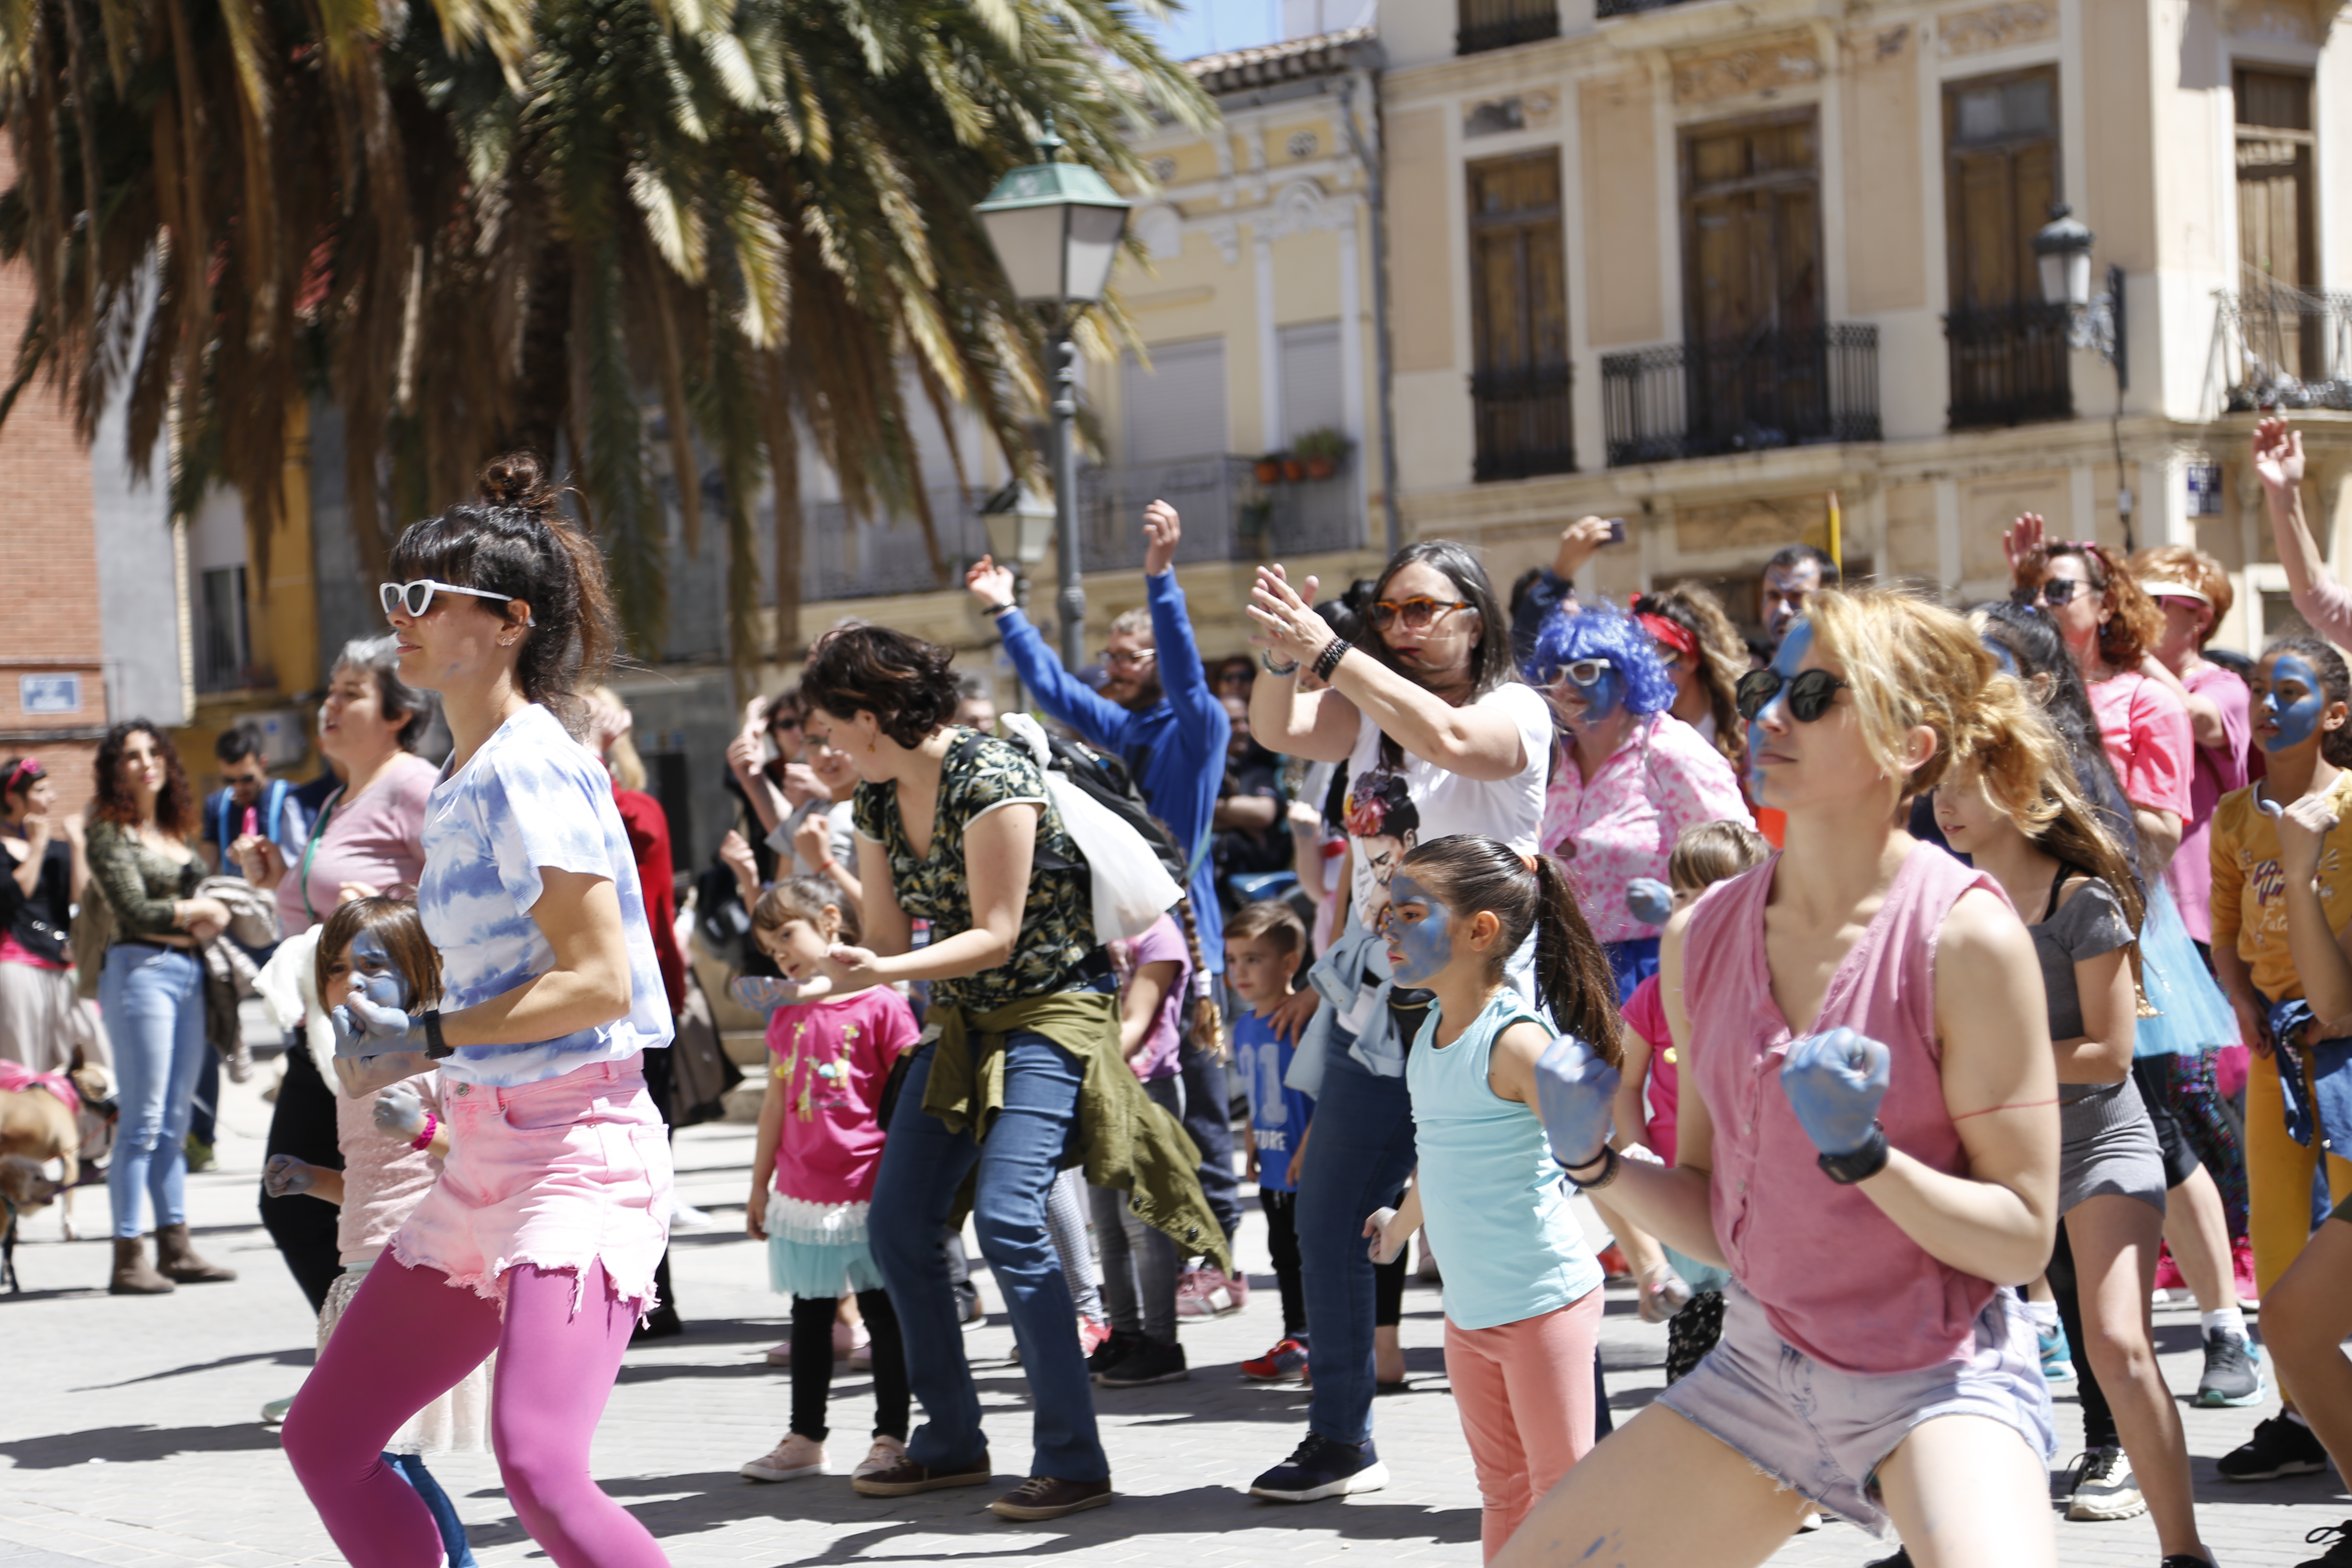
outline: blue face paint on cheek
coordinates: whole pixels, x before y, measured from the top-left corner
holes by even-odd
[[[380,1005],[407,1010],[409,989],[406,981],[373,931],[362,931],[351,942],[350,956],[355,967],[362,965],[376,972],[363,976],[363,989],[370,998]]]
[[[1386,934],[1391,952],[1391,966],[1395,984],[1408,986],[1424,986],[1451,962],[1453,942],[1449,910],[1410,877],[1400,872],[1392,880]],[[1419,919],[1406,920],[1403,905],[1426,910]]]
[[[1624,693],[1622,678],[1613,669],[1602,671],[1591,684],[1577,686],[1578,690],[1588,705],[1587,717],[1594,721],[1607,720],[1622,707]]]
[[[1770,667],[1785,683],[1793,679],[1810,649],[1814,634],[1809,620],[1801,620],[1791,626],[1774,655]],[[1748,725],[1748,736],[1751,786],[1760,795],[1764,776],[1755,759],[1759,756],[1768,737],[1760,722],[1752,720]],[[1786,701],[1785,684],[1782,690],[1770,700],[1758,716]]]
[[[2277,725],[2277,734],[2265,742],[2265,750],[2278,751],[2307,742],[2315,731],[2326,704],[2325,691],[2315,672],[2305,659],[2292,655],[2279,657],[2273,663],[2271,686],[2263,699],[2263,713]],[[2291,703],[2281,703],[2281,683],[2300,684],[2304,695]]]

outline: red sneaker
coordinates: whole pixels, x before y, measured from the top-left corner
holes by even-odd
[[[1612,1282],[1632,1279],[1631,1265],[1620,1247],[1613,1242],[1601,1251],[1598,1258],[1607,1280]]]
[[[2162,1245],[2160,1248],[2154,1281],[2154,1289],[2159,1293],[2158,1300],[2165,1299],[2160,1293],[2173,1290],[2187,1291],[2187,1284],[2169,1251],[2168,1245]]]
[[[1279,1382],[1305,1375],[1308,1361],[1308,1348],[1299,1338],[1286,1336],[1263,1355],[1242,1363],[1239,1370],[1245,1379],[1259,1382]]]

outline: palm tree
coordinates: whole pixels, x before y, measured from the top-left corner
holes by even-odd
[[[175,509],[184,515],[216,483],[241,492],[257,555],[280,501],[290,415],[315,395],[341,405],[354,528],[364,557],[383,560],[391,523],[466,495],[483,458],[516,445],[571,455],[579,506],[611,552],[625,624],[641,653],[661,643],[667,521],[649,447],[666,443],[689,551],[698,550],[706,450],[727,545],[730,637],[739,672],[757,661],[757,495],[773,480],[778,656],[796,643],[802,433],[839,477],[848,506],[912,510],[942,569],[908,429],[905,371],[936,408],[974,407],[1009,454],[1026,453],[1024,422],[1043,403],[1041,331],[1012,299],[971,207],[1051,120],[1077,157],[1142,181],[1122,133],[1161,115],[1204,126],[1215,112],[1188,76],[1163,58],[1123,0],[0,0],[0,96],[16,174],[0,199],[0,256],[28,263],[36,294],[0,414],[37,377],[62,390],[87,437],[113,396],[126,393],[134,460],[168,450]]]

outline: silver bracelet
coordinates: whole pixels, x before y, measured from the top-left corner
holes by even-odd
[[[1258,657],[1262,668],[1266,673],[1280,678],[1287,678],[1296,675],[1300,667],[1299,662],[1295,660],[1277,663],[1274,658],[1270,649],[1262,649]]]

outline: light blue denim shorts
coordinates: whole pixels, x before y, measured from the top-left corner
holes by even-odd
[[[1886,1538],[1892,1524],[1879,1500],[1875,1471],[1915,1426],[1939,1416],[1979,1415],[2010,1426],[2046,1462],[2055,1448],[2052,1405],[2041,1368],[2035,1331],[2010,1290],[1998,1290],[1975,1321],[1975,1348],[1969,1359],[1907,1373],[1856,1374],[1829,1367],[1790,1345],[1773,1330],[1759,1302],[1736,1281],[1727,1289],[1722,1339],[1694,1370],[1658,1395],[1660,1402],[1744,1456],[1760,1472],[1826,1510]]]

